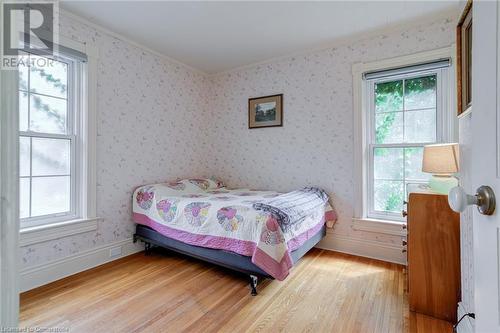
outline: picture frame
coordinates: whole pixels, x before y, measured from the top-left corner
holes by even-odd
[[[272,95],[253,98],[249,98],[248,103],[248,123],[249,129],[272,127],[279,127],[283,126],[283,94],[278,94],[276,95]]]
[[[469,0],[466,5],[458,23],[456,30],[457,68],[457,114],[459,115],[466,111],[471,106],[472,100],[471,96],[472,72],[472,9],[473,1]]]

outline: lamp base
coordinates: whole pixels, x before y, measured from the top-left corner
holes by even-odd
[[[451,188],[458,186],[458,179],[452,176],[441,176],[433,175],[429,181],[429,187],[434,191],[438,193],[444,194],[448,194]]]

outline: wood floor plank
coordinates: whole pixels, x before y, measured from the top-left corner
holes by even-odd
[[[406,273],[403,266],[324,250],[312,249],[291,272],[290,276],[283,282],[266,280],[258,285],[259,296],[251,297],[246,276],[187,257],[163,251],[147,256],[141,253],[130,256],[49,284],[22,294],[20,320],[22,327],[48,327],[69,328],[71,332],[315,332],[381,332],[440,333],[452,331],[450,324],[430,317],[409,312],[406,288]]]

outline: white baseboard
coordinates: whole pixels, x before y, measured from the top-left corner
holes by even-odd
[[[325,249],[350,254],[399,264],[406,265],[406,254],[402,252],[402,246],[392,244],[383,242],[363,239],[339,235],[332,233],[328,233],[326,237],[319,243],[317,247]]]
[[[25,268],[20,273],[21,282],[20,287],[21,292],[27,291],[46,284],[63,278],[106,263],[129,255],[143,250],[144,246],[140,243],[133,244],[132,238],[127,239],[107,244],[84,251],[78,253],[74,255],[46,263]],[[111,256],[111,249],[115,255]]]
[[[474,331],[473,323],[471,318],[467,316],[460,323],[457,328],[457,333],[473,333]],[[459,302],[458,305],[458,317],[456,318],[460,319],[465,313],[471,312],[464,308],[463,302]]]
[[[20,286],[21,292],[27,291],[46,284],[103,264],[129,255],[143,250],[145,248],[139,243],[134,244],[131,238],[107,244],[83,251],[71,256],[46,263],[25,268],[20,273],[21,281]],[[401,246],[380,242],[337,235],[332,233],[328,233],[324,240],[319,243],[317,247],[324,249],[346,253],[406,265],[406,256],[401,251]],[[116,248],[121,248],[121,253],[113,256],[109,255],[112,248],[115,252]]]

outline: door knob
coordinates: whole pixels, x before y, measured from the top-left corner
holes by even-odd
[[[468,205],[477,205],[478,210],[481,214],[486,215],[492,215],[495,210],[496,203],[495,196],[494,192],[492,188],[488,186],[480,186],[477,190],[475,195],[466,194],[465,190],[461,187],[458,186],[451,189],[448,195],[448,201],[451,208],[456,212],[463,212]]]

